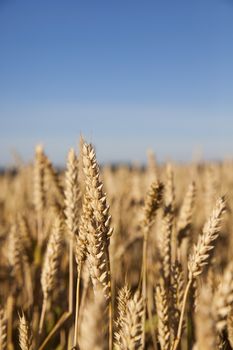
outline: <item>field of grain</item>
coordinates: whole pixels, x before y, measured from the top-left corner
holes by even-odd
[[[79,150],[71,149],[68,154],[64,171],[57,172],[41,146],[36,147],[33,163],[19,165],[15,172],[7,171],[0,175],[0,349],[35,349],[126,350],[147,349],[176,350],[233,349],[233,200],[232,196],[233,176],[233,162],[227,160],[220,162],[194,162],[187,164],[166,163],[157,165],[154,155],[149,153],[147,167],[121,165],[99,167],[94,147],[81,139]]]

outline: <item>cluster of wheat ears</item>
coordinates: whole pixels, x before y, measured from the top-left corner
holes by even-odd
[[[36,147],[33,164],[19,164],[16,171],[5,171],[0,178],[0,350],[9,349],[31,350],[36,349],[124,350],[145,349],[178,350],[229,349],[233,348],[233,244],[232,213],[233,201],[230,194],[233,183],[233,164],[230,160],[219,163],[157,164],[154,155],[149,153],[147,167],[118,165],[99,167],[93,146],[81,139],[79,153],[72,149],[68,153],[66,171],[57,171],[48,158],[41,146]]]

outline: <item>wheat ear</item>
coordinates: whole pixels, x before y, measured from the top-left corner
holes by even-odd
[[[23,279],[22,268],[22,254],[21,256],[22,250],[22,246],[19,238],[20,238],[18,234],[17,233],[17,228],[16,224],[12,224],[11,228],[10,229],[8,240],[8,257],[9,265],[11,266],[12,270],[12,274],[14,278],[19,279],[19,280],[21,284]]]
[[[203,267],[208,264],[210,256],[210,251],[214,248],[216,239],[218,238],[224,213],[226,208],[225,199],[224,197],[220,197],[217,201],[214,209],[209,219],[204,226],[202,235],[199,235],[198,241],[196,245],[194,245],[193,252],[189,257],[188,265],[189,275],[189,279],[192,279],[202,273]]]
[[[227,327],[228,339],[232,348],[233,348],[233,313],[232,308],[228,315],[227,320]]]
[[[215,310],[214,316],[215,316],[216,323],[216,327],[219,333],[221,333],[226,329],[227,323],[227,317],[229,312],[230,312],[233,301],[233,262],[229,263],[224,272],[219,285],[214,295],[213,302]]]
[[[172,251],[172,248],[175,248],[175,242],[173,239],[173,224],[174,220],[175,198],[174,180],[174,176],[173,169],[169,163],[166,168],[166,180],[164,196],[164,200],[165,204],[164,209],[162,223],[162,242],[161,246],[162,250],[161,254],[162,258],[162,262],[164,278],[169,287],[170,286],[171,278]]]
[[[45,205],[45,201],[44,180],[44,155],[42,146],[38,145],[36,148],[35,152],[34,171],[34,178],[33,176],[34,184],[33,195],[34,205],[37,217],[37,237],[39,245],[43,244],[42,243],[43,237],[43,231],[42,233],[43,225],[43,212]]]
[[[196,191],[196,187],[195,182],[191,182],[186,193],[181,207],[177,224],[177,237],[179,246],[181,245],[182,241],[187,235],[190,229],[192,220],[192,217],[194,206]]]
[[[30,234],[30,230],[29,229],[27,220],[25,216],[21,214],[18,214],[17,217],[17,225],[19,229],[19,234],[22,241],[22,244],[25,249],[29,251],[31,248],[32,243],[32,239]]]
[[[119,316],[117,322],[117,330],[115,333],[115,349],[120,350],[127,349],[132,350],[136,349],[141,350],[143,349],[142,344],[143,320],[143,300],[138,291],[131,297],[129,289],[126,286],[121,292],[119,296],[118,303],[118,310]]]
[[[47,247],[41,276],[41,282],[43,294],[43,303],[41,316],[39,330],[40,334],[42,331],[43,323],[48,301],[52,292],[54,286],[57,273],[60,254],[61,250],[62,228],[62,223],[60,217],[56,217],[53,225],[52,230]]]
[[[172,265],[171,272],[172,270],[171,278],[170,299],[170,310],[169,310],[171,318],[171,327],[173,332],[172,335],[173,339],[176,334],[178,329],[179,320],[182,306],[182,302],[184,294],[184,275],[181,263],[180,262],[176,260]]]
[[[21,238],[17,231],[17,227],[15,223],[11,227],[9,235],[8,258],[12,270],[11,272],[13,276],[19,285],[22,286],[23,281],[25,280],[25,284],[28,297],[28,303],[31,304],[33,299],[32,290],[31,271],[27,256],[25,252]]]
[[[95,151],[91,144],[86,144],[84,141],[82,154],[83,156],[83,169],[85,177],[86,194],[89,200],[89,209],[92,213],[89,223],[87,239],[87,257],[89,264],[90,274],[93,284],[94,290],[102,289],[106,298],[109,310],[109,349],[112,350],[112,308],[111,277],[110,268],[109,247],[110,239],[113,230],[110,226],[111,217],[109,214],[109,207],[106,200],[106,195],[103,190],[103,182],[100,180],[99,167],[97,163]]]
[[[169,319],[169,310],[168,299],[164,285],[163,281],[161,281],[159,285],[156,287],[155,300],[158,319],[158,338],[161,348],[161,350],[169,350],[170,348],[170,340]]]
[[[65,208],[66,224],[68,229],[69,237],[69,312],[72,313],[73,311],[73,278],[74,274],[73,267],[73,254],[74,238],[78,233],[79,203],[79,199],[78,174],[78,162],[77,157],[74,150],[72,149],[68,152],[67,168],[65,178]]]
[[[185,309],[189,291],[191,286],[194,279],[202,273],[204,266],[208,264],[210,257],[210,251],[214,249],[216,239],[218,238],[221,226],[221,222],[226,208],[225,199],[224,197],[220,197],[217,201],[214,209],[211,216],[204,226],[203,233],[199,235],[197,244],[193,248],[193,253],[189,256],[188,265],[189,274],[188,277],[188,282],[184,294],[181,313],[179,323],[176,339],[173,345],[173,350],[176,350],[179,344],[182,332],[182,328]]]
[[[117,332],[123,327],[123,323],[122,322],[125,316],[127,308],[127,304],[131,297],[131,292],[128,286],[129,285],[126,285],[120,289],[118,293],[117,302],[117,306],[118,316],[116,322],[115,321]],[[117,333],[115,333],[115,337],[117,340]]]
[[[44,171],[44,187],[50,197],[50,192],[54,197],[55,201],[62,207],[63,206],[64,198],[63,189],[60,183],[58,174],[48,157],[44,154],[43,153]],[[52,203],[52,205],[54,201],[53,199]]]
[[[0,349],[2,350],[6,350],[7,348],[7,331],[6,318],[4,309],[1,308],[0,311]]]
[[[19,343],[21,350],[32,350],[32,338],[31,329],[29,324],[23,312],[21,317],[19,314]]]

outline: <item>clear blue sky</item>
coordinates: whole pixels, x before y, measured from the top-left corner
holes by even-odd
[[[48,153],[56,163],[63,163],[70,146],[75,146],[80,133],[97,146],[98,158],[102,161],[144,160],[147,147],[154,149],[159,159],[169,157],[180,160],[190,159],[194,151],[201,147],[206,158],[218,158],[233,154],[233,0],[119,0],[115,1],[43,0],[0,0],[0,164],[10,163],[12,150],[17,150],[26,160],[32,157],[34,144],[43,142]]]

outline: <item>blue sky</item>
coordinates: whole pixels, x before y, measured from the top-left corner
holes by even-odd
[[[205,158],[219,158],[232,155],[233,145],[233,0],[139,0],[98,1],[60,0],[0,0],[0,166],[12,161],[12,151],[17,151],[26,160],[32,158],[34,145],[41,141],[56,164],[63,164],[69,147],[76,146],[80,133],[95,144],[100,161],[145,161],[146,148],[152,148],[160,159],[189,160],[193,154],[201,149]]]

